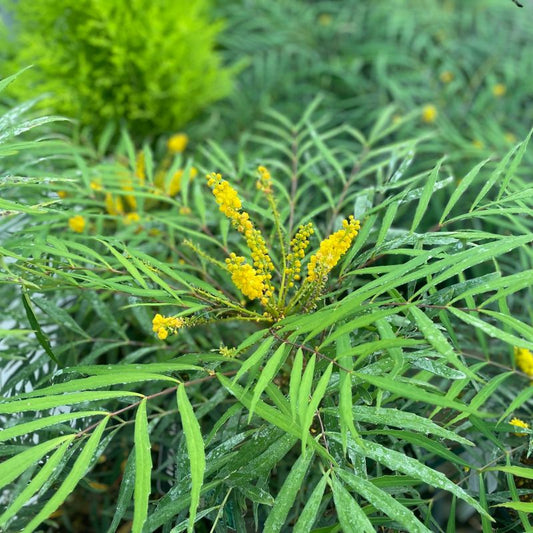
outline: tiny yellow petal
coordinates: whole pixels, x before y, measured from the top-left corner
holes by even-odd
[[[506,94],[506,87],[505,85],[501,83],[496,83],[492,88],[492,92],[495,97],[499,98]]]

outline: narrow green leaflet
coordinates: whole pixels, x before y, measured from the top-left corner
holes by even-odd
[[[41,523],[49,517],[66,499],[75,488],[81,479],[85,476],[95,452],[100,442],[103,433],[109,420],[108,416],[98,424],[81,452],[78,456],[71,470],[61,485],[38,513],[23,530],[23,533],[31,533]]]
[[[351,432],[354,439],[358,439],[358,433],[355,427],[353,419],[352,406],[353,401],[352,392],[352,384],[351,375],[345,371],[339,371],[339,405],[338,410],[340,418],[340,426],[343,437],[343,451],[346,452],[347,438],[348,432]],[[348,333],[338,338],[336,345],[336,358],[338,363],[347,370],[353,371],[353,357],[343,355],[351,348],[350,338]]]
[[[302,374],[303,364],[303,353],[300,347],[297,351],[292,364],[289,387],[289,398],[290,402],[292,419],[296,421],[300,410],[298,400],[298,396]]]
[[[411,477],[417,477],[429,485],[438,488],[445,490],[453,494],[462,499],[473,507],[481,514],[486,514],[484,510],[475,499],[470,496],[460,487],[451,481],[442,473],[426,466],[418,461],[404,454],[370,441],[365,441],[365,448],[360,447],[354,440],[349,438],[348,443],[348,448],[354,452],[370,458],[380,463],[393,471],[401,472]],[[329,432],[328,437],[341,443],[341,435],[337,433]]]
[[[327,472],[322,477],[307,500],[305,505],[298,518],[298,520],[294,526],[293,533],[308,533],[312,528],[316,520],[322,499],[329,476]]]
[[[442,225],[448,215],[457,202],[468,188],[477,176],[481,168],[486,164],[488,160],[484,160],[473,168],[460,182],[452,194],[447,204],[442,211],[441,220],[440,218],[439,225]]]
[[[137,281],[140,286],[141,287],[146,290],[149,288],[145,281],[143,277],[133,263],[127,259],[127,257],[114,248],[112,245],[101,239],[96,239],[101,243],[106,246],[113,255],[119,262],[129,273],[133,279]]]
[[[142,397],[143,395],[135,392],[123,391],[99,391],[95,392],[91,391],[89,392],[73,393],[41,398],[35,398],[24,400],[15,400],[8,402],[0,403],[0,414],[11,414],[21,412],[36,411],[87,402],[121,398],[131,396]]]
[[[336,475],[332,475],[332,481],[333,497],[339,521],[341,525],[343,533],[375,533],[375,529],[368,518],[353,497],[338,479]]]
[[[234,383],[235,382],[254,366],[260,363],[268,352],[274,340],[272,336],[264,340],[251,356],[246,359],[237,373],[234,379]],[[261,335],[257,335],[257,340],[263,336]]]
[[[465,404],[449,399],[445,396],[440,395],[428,392],[421,388],[404,381],[396,380],[390,377],[374,376],[354,371],[354,375],[364,381],[372,384],[378,388],[391,391],[400,396],[427,403],[427,404],[454,409],[462,413],[474,414],[481,417],[490,416],[490,413],[482,413]]]
[[[533,343],[506,332],[488,323],[473,315],[459,309],[451,307],[447,310],[466,323],[478,328],[492,338],[497,338],[510,345],[524,347],[533,350]]]
[[[42,347],[50,358],[59,366],[61,366],[57,358],[52,350],[49,342],[47,336],[43,332],[40,326],[31,306],[31,302],[27,293],[23,293],[22,297],[22,301],[28,320],[30,324],[33,329],[37,339]]]
[[[333,363],[330,363],[318,382],[310,401],[306,408],[304,416],[302,420],[302,454],[304,453],[306,441],[309,437],[309,431],[314,417],[319,405],[325,394],[332,373]]]
[[[285,361],[290,351],[291,346],[287,344],[281,344],[274,353],[268,360],[265,366],[261,372],[258,380],[254,388],[252,400],[249,409],[249,415],[248,420],[251,420],[255,407],[261,395],[267,386],[274,378]]]
[[[474,380],[480,381],[480,378],[470,369],[460,361],[453,348],[449,343],[444,335],[424,312],[414,305],[409,311],[425,338],[433,348],[441,354],[457,369]]]
[[[76,438],[74,434],[55,438],[37,445],[35,445],[20,453],[0,463],[0,489],[9,484],[31,466],[38,463],[42,457],[65,442],[70,442]]]
[[[280,532],[287,518],[287,516],[303,484],[305,476],[314,455],[311,451],[300,456],[291,469],[276,498],[273,506],[264,525],[263,533],[276,533]]]
[[[147,416],[146,397],[140,403],[137,409],[134,433],[135,455],[134,515],[133,518],[132,533],[141,533],[148,514],[148,510],[149,496],[151,492],[151,480],[152,464],[150,439]]]
[[[359,494],[376,508],[380,510],[389,517],[403,525],[409,533],[431,533],[429,529],[420,522],[412,512],[407,507],[400,503],[389,494],[377,487],[371,482],[342,469],[336,469],[335,472],[352,490]]]
[[[37,419],[30,422],[23,423],[0,431],[0,442],[20,436],[30,434],[41,429],[68,421],[86,417],[99,416],[105,416],[109,414],[104,411],[79,411],[81,412],[66,413]]]
[[[146,381],[167,381],[175,383],[180,383],[177,379],[165,375],[146,372],[126,372],[118,374],[119,373],[90,377],[88,378],[76,379],[63,383],[36,390],[28,393],[19,394],[13,401],[18,401],[23,399],[60,394],[84,390],[88,391],[93,389],[97,389],[120,384],[127,384]]]
[[[177,399],[190,462],[191,466],[191,499],[189,511],[189,519],[188,532],[193,533],[196,514],[200,499],[201,489],[203,484],[204,474],[206,465],[205,460],[205,449],[200,427],[186,393],[185,387],[182,383],[178,388],[177,393]]]
[[[16,514],[48,480],[55,471],[70,445],[72,438],[62,443],[59,447],[24,489],[0,517],[0,528],[4,526],[10,518],[16,515]]]
[[[415,231],[420,223],[426,211],[433,193],[435,183],[439,174],[443,162],[445,158],[441,158],[431,172],[425,184],[414,215],[410,230],[411,234]]]
[[[529,468],[514,466],[499,466],[495,467],[484,468],[484,471],[499,471],[512,474],[517,477],[528,479],[533,479],[533,469]]]
[[[127,510],[133,495],[135,483],[135,449],[130,453],[125,467],[115,507],[115,512],[111,523],[106,533],[115,533],[117,530],[121,520]]]

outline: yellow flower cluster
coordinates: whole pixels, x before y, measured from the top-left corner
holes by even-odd
[[[71,230],[78,233],[82,233],[84,230],[86,224],[85,219],[82,215],[76,215],[68,219],[68,223]]]
[[[514,349],[515,360],[517,365],[520,370],[529,376],[533,378],[533,355],[529,349],[516,347]]]
[[[154,316],[152,323],[153,331],[157,333],[158,338],[162,340],[167,339],[169,332],[176,333],[178,329],[184,326],[185,322],[182,318],[170,317],[164,317],[159,313]]]
[[[309,238],[314,232],[312,223],[308,223],[308,224],[300,226],[296,234],[290,242],[290,252],[287,256],[287,264],[286,268],[287,282],[289,288],[294,286],[293,281],[300,281],[301,261],[304,258],[306,249],[309,244]]]
[[[514,418],[508,423],[514,426],[519,427],[526,429],[529,429],[530,425],[525,422],[517,418]],[[527,433],[521,432],[515,432],[514,435],[522,437],[527,435]]]
[[[252,300],[258,298],[265,301],[270,295],[266,282],[266,277],[255,270],[251,265],[247,264],[245,258],[241,256],[237,256],[235,253],[231,253],[229,258],[226,259],[227,268],[231,274],[234,285],[246,296]]]
[[[208,185],[211,189],[219,206],[220,211],[229,218],[234,221],[239,218],[239,211],[242,206],[242,204],[237,192],[227,181],[223,180],[221,174],[212,172],[214,173],[207,175]]]
[[[266,194],[272,194],[272,186],[271,188],[272,183],[271,176],[267,168],[263,166],[259,166],[257,170],[259,171],[260,176],[256,184],[258,190],[260,190]]]
[[[343,228],[322,241],[316,254],[311,257],[308,266],[308,273],[307,280],[312,282],[315,281],[323,281],[324,279],[350,247],[353,240],[358,233],[360,226],[359,221],[350,216],[348,220],[344,220],[342,224]]]
[[[167,193],[171,196],[175,196],[181,189],[181,185],[184,172],[184,169],[179,169],[174,173],[170,182],[167,189]],[[191,181],[197,176],[198,172],[195,167],[191,167],[189,174]]]
[[[219,206],[220,211],[231,220],[233,225],[238,231],[244,235],[247,245],[250,250],[254,268],[257,275],[262,276],[262,281],[268,285],[265,294],[272,296],[274,289],[269,281],[272,277],[270,272],[274,270],[274,266],[268,252],[266,243],[260,231],[254,227],[247,212],[241,212],[242,204],[237,192],[227,181],[223,180],[220,174],[212,173],[206,176],[208,184],[212,189],[213,194]]]

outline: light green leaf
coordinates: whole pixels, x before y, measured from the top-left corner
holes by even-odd
[[[291,370],[289,388],[289,395],[292,419],[296,421],[300,411],[302,410],[299,405],[298,400],[299,389],[302,375],[303,361],[303,353],[300,347],[296,353]]]
[[[445,158],[443,156],[437,163],[431,172],[425,184],[411,224],[410,233],[412,233],[416,230],[426,211],[433,193],[435,183],[438,177],[441,166]]]
[[[246,359],[237,373],[234,379],[234,383],[241,377],[249,370],[257,364],[259,364],[268,352],[274,340],[274,337],[269,337],[259,346],[251,356]],[[261,335],[257,335],[257,341],[263,336]]]
[[[325,473],[320,480],[307,500],[305,505],[298,518],[298,520],[294,526],[293,533],[308,533],[312,528],[316,520],[322,499],[329,476],[329,474]]]
[[[385,514],[402,525],[411,533],[430,533],[430,530],[420,522],[412,512],[406,506],[401,504],[389,494],[377,487],[369,481],[355,475],[350,472],[336,468],[335,472],[351,489],[360,495],[377,509],[381,510]]]
[[[35,411],[39,411],[56,407],[71,405],[87,402],[123,398],[130,396],[142,397],[143,395],[135,392],[123,391],[103,391],[93,392],[89,392],[73,393],[41,398],[35,398],[24,400],[15,400],[8,402],[0,403],[0,414],[11,414],[20,412]]]
[[[66,499],[86,473],[106,427],[109,417],[105,418],[100,422],[91,435],[82,451],[79,454],[71,470],[61,485],[46,503],[41,510],[30,522],[24,529],[22,533],[31,533],[41,523],[49,517]]]
[[[255,407],[261,395],[267,386],[274,378],[285,361],[290,351],[291,346],[285,343],[280,345],[274,353],[268,360],[260,374],[257,383],[254,388],[252,400],[249,409],[249,415],[248,420],[251,420]]]
[[[200,427],[186,393],[185,387],[182,383],[178,388],[177,393],[178,406],[180,413],[188,453],[191,465],[191,499],[189,511],[189,521],[188,532],[193,533],[195,518],[199,504],[205,469],[205,449]]]
[[[79,412],[67,413],[37,419],[30,422],[23,423],[0,431],[0,442],[20,436],[30,434],[41,429],[55,425],[67,421],[74,420],[80,418],[96,416],[105,416],[109,414],[104,411],[83,411]]]
[[[288,513],[294,502],[298,493],[302,487],[306,473],[312,460],[314,455],[311,451],[300,456],[291,469],[276,498],[273,506],[264,525],[263,533],[276,533],[280,532],[287,518]]]
[[[135,458],[134,513],[133,518],[132,533],[141,533],[148,514],[148,510],[149,496],[151,492],[151,476],[152,468],[151,449],[146,407],[147,401],[145,397],[140,403],[137,409],[134,432]]]
[[[341,525],[343,533],[375,533],[375,530],[368,518],[355,500],[338,479],[336,475],[332,475],[332,481],[333,497],[339,521]]]
[[[448,342],[444,335],[424,312],[415,306],[412,306],[409,310],[424,337],[431,345],[435,350],[441,354],[457,369],[474,380],[479,381],[482,380],[459,359],[453,348]]]
[[[59,447],[24,489],[0,517],[0,527],[4,526],[9,519],[13,517],[48,480],[55,471],[70,445],[71,439],[62,443]]]
[[[9,484],[31,466],[38,463],[42,457],[65,442],[69,443],[76,438],[74,434],[54,438],[50,440],[34,446],[0,463],[0,489]]]

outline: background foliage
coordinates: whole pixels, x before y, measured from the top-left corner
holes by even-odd
[[[219,57],[213,48],[222,24],[213,22],[209,11],[210,1],[200,0],[196,2],[159,0],[155,2],[143,0],[109,2],[100,0],[68,1],[55,3],[43,0],[38,2],[10,2],[11,30],[2,44],[5,56],[1,69],[5,76],[29,65],[34,66],[26,75],[24,83],[19,83],[12,96],[23,100],[47,93],[44,103],[54,111],[79,120],[81,124],[101,130],[109,121],[127,122],[137,138],[151,136],[181,128],[206,106],[228,94],[231,88],[231,71],[221,65]]]
[[[218,5],[227,27],[220,45],[227,64],[249,56],[249,67],[239,74],[235,93],[190,124],[191,144],[174,153],[163,138],[143,143],[134,122],[127,128],[105,127],[93,142],[68,135],[64,120],[34,110],[34,102],[6,103],[0,122],[0,299],[6,303],[0,345],[2,383],[0,448],[1,526],[7,531],[186,531],[320,531],[522,531],[531,529],[531,431],[508,425],[514,415],[531,422],[531,375],[516,363],[514,346],[532,349],[532,198],[526,83],[531,71],[520,67],[530,30],[512,2],[426,2],[422,11],[414,0],[406,11],[398,2],[387,18],[380,2],[334,9],[333,2],[298,3],[232,2]],[[274,324],[227,320],[201,291],[209,291],[240,305],[242,296],[206,256],[223,261],[229,252],[243,250],[242,242],[217,208],[202,176],[216,169],[238,189],[247,211],[271,241],[276,239],[272,216],[255,184],[257,164],[266,164],[272,173],[283,227],[291,233],[298,224],[313,221],[316,229],[312,250],[351,213],[361,220],[361,232],[333,274],[316,312],[289,316]],[[162,343],[154,336],[151,323],[155,312],[198,321]],[[27,71],[1,83],[23,93]],[[424,123],[421,105],[436,105],[437,121]],[[454,73],[453,82],[436,81],[443,68]],[[508,92],[497,98],[491,88],[502,81]],[[75,231],[68,221],[83,216],[84,225]],[[445,28],[447,39],[439,42],[434,31]],[[487,76],[474,71],[486,59]],[[478,132],[485,146],[472,146]],[[462,53],[443,55],[442,46]],[[202,251],[184,245],[191,239]]]

